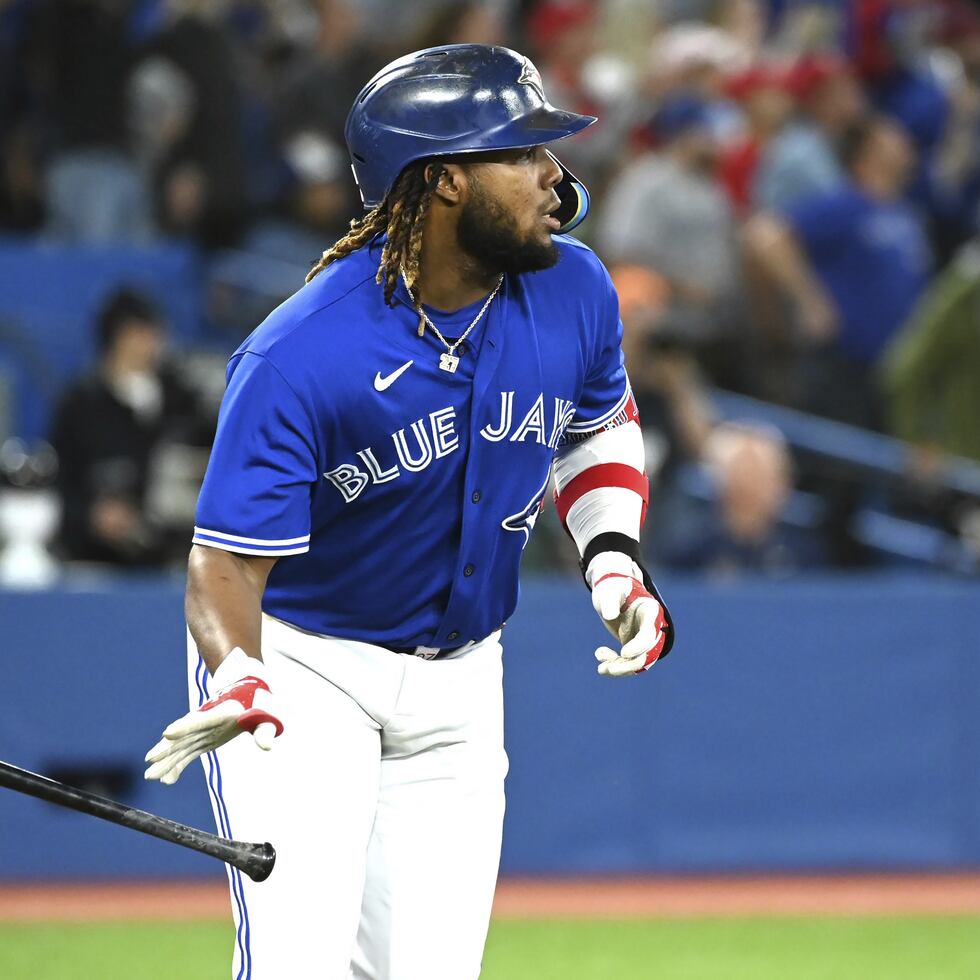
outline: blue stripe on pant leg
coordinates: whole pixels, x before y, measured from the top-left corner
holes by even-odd
[[[236,938],[239,949],[241,963],[236,980],[242,980],[242,974],[246,967],[247,955],[242,933],[245,916],[243,910],[243,898],[241,894],[241,881],[235,877],[235,869],[227,867],[232,894],[238,912]],[[216,764],[214,753],[208,753],[206,759],[208,787],[214,802],[219,832],[227,838],[231,838],[226,819],[226,811],[219,794],[215,768]],[[206,668],[203,659],[199,659],[195,677],[199,695],[199,705],[204,703],[208,698],[205,682]]]
[[[238,924],[236,939],[241,956],[241,965],[235,980],[251,980],[250,927],[240,870],[229,866],[228,870],[231,883],[232,894],[238,909]],[[222,781],[220,768],[215,752],[207,753],[208,785],[215,804],[215,809],[221,834],[229,839],[233,839],[226,806],[222,794]],[[207,672],[203,659],[199,659],[199,664],[195,674],[195,678],[199,695],[199,706],[209,699],[207,687]]]
[[[238,869],[228,866],[232,892],[238,909],[238,923],[236,938],[241,956],[241,965],[235,980],[251,980],[250,927],[241,874]],[[229,839],[233,839],[225,803],[221,794],[221,778],[220,767],[214,752],[207,755],[209,773],[208,784],[219,815],[219,824],[222,835]]]
[[[236,868],[231,871],[232,876],[237,882],[241,908],[244,920],[244,957],[242,967],[236,980],[242,980],[242,974],[244,971],[244,980],[250,980],[252,974],[251,967],[250,942],[250,925],[247,906],[244,895],[244,888],[240,870]],[[217,798],[224,813],[224,818],[228,831],[228,838],[233,839],[229,818],[222,794],[222,779],[220,765],[216,757],[214,757],[214,768],[217,775]],[[238,941],[241,947],[241,936]],[[241,932],[241,923],[238,931]]]

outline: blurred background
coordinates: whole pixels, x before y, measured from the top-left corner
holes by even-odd
[[[619,291],[630,375],[640,407],[653,490],[644,548],[680,628],[674,654],[640,684],[603,684],[594,679],[590,650],[604,639],[582,589],[573,548],[547,510],[528,549],[523,603],[508,631],[508,726],[512,762],[505,873],[980,868],[980,13],[966,0],[412,0],[0,0],[0,642],[6,677],[0,701],[0,757],[207,827],[211,820],[202,780],[164,790],[141,783],[141,755],[184,702],[181,585],[193,513],[230,354],[360,212],[342,137],[348,106],[371,73],[396,56],[429,45],[468,41],[508,44],[533,57],[555,105],[599,115],[599,123],[556,149],[592,191],[593,211],[579,232],[609,267]],[[7,794],[1,798],[0,879],[215,874],[208,862]]]

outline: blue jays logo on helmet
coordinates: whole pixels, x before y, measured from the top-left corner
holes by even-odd
[[[532,86],[543,103],[546,99],[543,88],[543,83],[539,72],[529,59],[525,58],[522,72],[518,79],[518,83]]]
[[[577,133],[596,121],[595,117],[558,109],[547,102],[539,72],[526,57],[503,46],[464,44],[424,49],[395,60],[375,75],[357,97],[347,119],[345,134],[356,182],[365,208],[380,205],[407,164],[426,158],[547,144]],[[562,232],[571,230],[585,218],[590,200],[585,186],[555,158],[564,175],[555,189],[562,203],[556,213]]]

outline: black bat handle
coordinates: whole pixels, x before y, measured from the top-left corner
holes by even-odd
[[[199,829],[127,806],[0,761],[0,786],[100,818],[217,858],[243,871],[255,882],[263,881],[270,875],[276,860],[275,850],[270,843],[254,844],[229,840]]]

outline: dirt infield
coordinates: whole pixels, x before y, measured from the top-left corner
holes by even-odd
[[[499,883],[494,910],[496,918],[588,918],[593,919],[764,916],[852,916],[917,914],[980,915],[980,875],[938,874],[934,875],[871,875],[774,877],[591,879],[548,880],[540,879],[504,879]],[[37,921],[179,920],[221,919],[230,916],[227,890],[221,882],[178,882],[170,883],[0,885],[0,922]]]
[[[502,918],[598,918],[615,919],[631,917],[677,918],[747,916],[795,916],[929,914],[980,914],[980,875],[878,876],[849,876],[682,878],[547,881],[513,880],[501,882],[495,901],[495,915]]]

